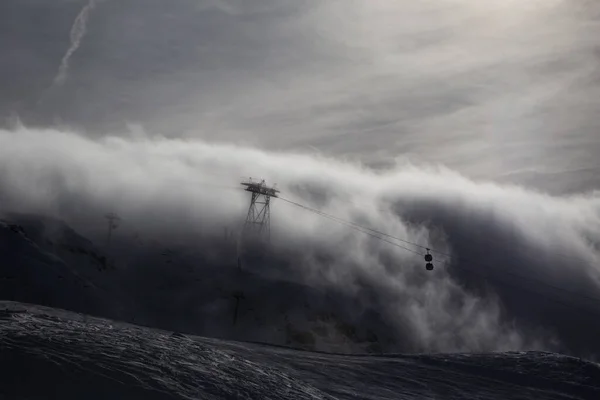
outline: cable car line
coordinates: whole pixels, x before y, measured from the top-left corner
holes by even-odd
[[[510,243],[505,242],[503,247],[508,248],[520,247],[525,250],[538,250],[536,247],[520,241],[515,241]],[[421,245],[416,243],[413,243],[386,233],[377,231],[366,227],[361,227],[361,228],[374,231],[381,235],[427,250],[428,246]],[[574,257],[555,251],[552,254],[570,261],[577,262],[582,262]],[[393,202],[389,201],[389,207],[376,207],[377,210],[384,212],[388,212],[393,211]],[[482,235],[478,240],[482,240],[495,245],[501,244],[499,241],[488,238]],[[451,258],[453,255],[434,249],[429,249],[432,253]],[[355,203],[342,198],[338,198],[335,200],[344,202],[347,204],[355,205]],[[320,210],[315,210],[321,212]]]
[[[451,254],[441,251],[433,249],[431,247],[412,242],[374,229],[362,226],[324,212],[284,198],[279,198],[279,199],[313,212],[320,215],[326,216],[331,219],[338,220],[361,229],[370,231],[382,236],[415,246],[420,248],[442,256],[450,260],[453,256]],[[581,262],[581,260],[564,255],[561,255],[565,258],[570,261],[577,262]],[[488,242],[496,245],[501,242],[498,240],[488,240]],[[514,246],[513,244],[509,244],[505,247]],[[530,246],[522,246],[527,247],[538,250]],[[551,253],[553,254],[560,255],[560,253]]]
[[[349,227],[370,236],[411,252],[425,257],[427,271],[432,269],[431,262],[437,262],[429,252],[434,252],[434,250],[412,242],[404,240],[400,241],[428,250],[425,255],[421,253],[385,239],[382,236],[390,238],[395,238],[395,237],[376,230],[363,227],[359,225],[328,214],[321,211],[284,198],[279,199],[333,221]],[[600,298],[590,296],[563,288],[535,278],[525,276],[509,271],[503,271],[503,273],[516,277],[523,280],[527,280],[572,295],[589,300],[600,303]],[[460,265],[455,262],[451,267],[463,270],[469,273],[475,274],[489,279],[491,276]],[[448,266],[452,256],[442,253],[448,257],[448,260],[438,260],[441,265]],[[465,257],[461,257],[463,260],[476,262],[477,264],[491,266],[489,263],[482,262],[479,260],[476,261]],[[380,236],[371,232],[377,232]]]
[[[425,250],[433,252],[438,253],[447,257],[451,257],[450,255],[442,252],[432,250],[431,248],[412,242],[400,238],[377,230],[359,225],[349,221],[344,220],[340,218],[324,212],[301,204],[284,198],[279,197],[278,199],[320,215],[335,220],[353,227],[372,232],[376,234],[396,240],[408,244],[418,247]],[[419,253],[415,254],[424,255]]]
[[[403,249],[423,257],[423,254],[419,252],[388,240],[380,236],[378,237],[376,233],[368,232],[373,230],[371,230],[341,219],[327,214],[303,205],[283,198],[279,198],[279,199],[299,207],[307,210],[321,216],[347,226],[358,231],[392,245]],[[389,236],[384,234],[381,236]]]

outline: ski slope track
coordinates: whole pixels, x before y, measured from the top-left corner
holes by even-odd
[[[141,327],[50,308],[13,302],[0,302],[0,399],[43,398],[134,399],[423,399],[600,399],[600,366],[594,363],[552,353],[534,352],[474,354],[358,356],[309,352],[280,347],[218,340]]]

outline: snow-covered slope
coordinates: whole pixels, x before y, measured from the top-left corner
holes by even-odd
[[[0,275],[0,291],[2,298],[23,301],[27,301],[85,311],[91,311],[96,310],[98,297],[94,285],[70,268],[62,259],[38,246],[28,235],[20,225],[0,221],[0,260],[1,264]]]
[[[139,327],[37,306],[5,302],[0,304],[0,399],[46,398],[75,399],[283,399],[388,399],[584,399],[591,400],[600,398],[600,365],[566,356],[540,352],[477,354],[354,356],[307,352],[284,348],[196,337]]]
[[[62,221],[37,215],[17,214],[5,214],[0,220],[0,284],[2,288],[0,298],[9,300],[24,301],[119,318],[123,316],[120,294],[113,276],[108,272],[110,265],[104,255],[88,240],[74,231]]]
[[[202,250],[165,248],[156,243],[141,246],[127,245],[116,265],[105,256],[102,250],[61,221],[37,215],[7,214],[0,224],[0,274],[2,278],[0,299],[20,301],[61,308],[153,327],[215,337],[289,345],[315,350],[346,352],[378,352],[393,348],[393,332],[379,314],[362,309],[357,301],[342,294],[311,287],[292,281],[237,267],[234,256],[227,256],[231,249],[224,248],[225,255],[215,257]]]

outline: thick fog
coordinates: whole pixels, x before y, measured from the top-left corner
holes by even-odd
[[[126,240],[134,235],[158,240],[161,245],[187,247],[211,253],[227,228],[236,235],[243,223],[250,198],[239,183],[250,176],[278,184],[282,198],[272,201],[272,255],[251,268],[283,271],[298,282],[357,300],[349,305],[357,316],[367,309],[377,308],[398,338],[402,338],[404,350],[421,351],[563,349],[592,354],[598,351],[596,340],[600,285],[600,196],[596,193],[564,197],[552,196],[517,187],[471,180],[441,167],[402,165],[377,173],[358,164],[305,154],[269,152],[247,147],[148,136],[139,129],[93,140],[74,132],[17,127],[0,131],[0,200],[5,210],[57,216],[93,239],[101,241],[106,231],[104,213],[115,212],[123,219],[114,240]],[[422,247],[388,238],[408,251],[293,205],[284,200],[290,200],[419,245],[434,248],[435,271],[425,272]]]

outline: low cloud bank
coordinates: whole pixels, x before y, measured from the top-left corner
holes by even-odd
[[[473,181],[443,168],[402,165],[381,173],[350,163],[307,154],[273,153],[231,145],[148,137],[139,131],[93,140],[73,132],[17,128],[0,131],[0,203],[3,210],[51,215],[62,219],[95,240],[103,240],[106,232],[105,212],[116,212],[123,220],[113,239],[125,258],[120,242],[126,243],[136,237],[170,246],[182,246],[219,255],[224,250],[214,244],[228,232],[239,232],[250,200],[238,182],[251,176],[277,184],[283,197],[411,242],[433,247],[436,270],[426,272],[422,256],[381,241],[277,199],[272,206],[273,241],[270,256],[248,266],[350,299],[344,312],[359,318],[375,309],[385,321],[400,351],[477,351],[539,349],[559,350],[589,356],[600,353],[595,339],[600,331],[598,320],[600,292],[600,195],[596,193],[559,198],[521,188]],[[402,242],[397,243],[419,253],[424,249]],[[205,255],[206,269],[212,258]]]

